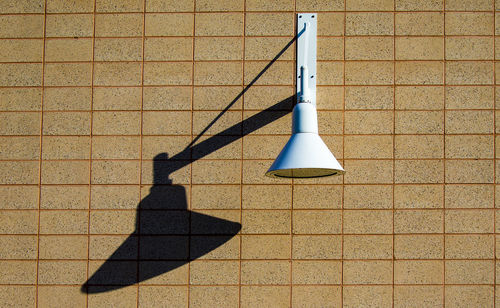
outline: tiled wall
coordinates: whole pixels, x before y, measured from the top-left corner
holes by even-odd
[[[498,296],[495,258],[497,254],[496,183],[500,171],[496,164],[496,58],[500,50],[494,34],[500,33],[494,0],[83,0],[7,0],[0,3],[0,307],[420,307],[493,307]],[[318,12],[318,101],[320,134],[347,171],[346,176],[312,180],[274,180],[263,176],[289,136],[291,125],[290,108],[294,96],[295,12]],[[282,51],[282,55],[270,66],[266,66]],[[186,263],[189,254],[198,259]]]

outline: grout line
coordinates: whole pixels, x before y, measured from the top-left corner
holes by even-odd
[[[240,214],[239,216],[240,224],[242,224],[243,220],[243,171],[244,145],[245,139],[243,135],[243,124],[240,127],[240,132],[242,136],[241,140],[240,171],[240,181],[239,185],[240,193]],[[245,80],[245,74],[246,38],[246,0],[244,0],[244,4],[243,25],[242,48],[242,75],[241,88],[245,89],[244,88]],[[238,307],[242,308],[241,307],[242,303],[242,240],[241,230],[238,235],[239,237],[239,259],[238,288]],[[245,120],[244,119],[245,105],[245,92],[242,93],[241,100],[241,121]]]
[[[443,183],[442,218],[443,246],[442,250],[443,258],[442,289],[442,297],[443,295],[442,304],[444,308],[446,305],[446,206],[445,202],[446,198],[446,137],[446,116],[447,112],[446,103],[446,89],[447,91],[446,82],[446,64],[447,60],[446,53],[446,37],[447,39],[446,30],[446,0],[443,0],[442,15],[443,13],[443,32],[442,36],[443,42],[443,71],[442,75],[443,83],[443,100],[442,104],[443,112],[443,156]]]
[[[36,250],[37,255],[36,260],[36,273],[35,296],[35,307],[39,306],[39,270],[40,244],[40,235],[41,227],[40,222],[41,222],[40,218],[42,186],[42,165],[43,143],[43,122],[44,100],[44,89],[45,65],[46,64],[42,63],[41,84],[41,92],[40,111],[38,112],[40,117],[39,138],[39,149],[38,172],[38,190],[37,203],[38,207],[37,214],[37,227]],[[45,36],[46,38],[46,26],[47,0],[44,0],[44,9],[43,36],[42,61],[46,60],[45,59],[46,43]]]
[[[345,130],[346,92],[346,12],[347,0],[344,0],[343,28],[342,38],[343,48],[343,70],[342,89],[343,93],[342,112],[342,160],[345,156]],[[345,175],[342,175],[342,189],[341,212],[341,272],[340,307],[344,305],[343,299],[344,297],[344,240],[345,235],[344,230],[344,221],[345,199]],[[346,167],[343,160],[344,168]]]
[[[496,174],[497,170],[496,166],[497,162],[496,157],[497,157],[496,146],[496,134],[497,130],[496,125],[496,96],[497,92],[496,87],[497,83],[496,74],[496,40],[495,36],[496,28],[496,1],[493,1],[493,30],[492,28],[493,36],[493,52],[492,50],[493,56],[493,84],[495,85],[493,88],[493,106],[495,110],[493,118],[493,131],[494,135],[493,140],[493,156],[495,160],[493,164],[493,182],[494,186],[493,191],[493,202],[494,206],[493,215],[493,229],[495,233],[493,243],[493,257],[494,267],[497,268],[497,262],[496,258],[497,252],[496,236],[497,230],[496,217],[497,213],[496,198],[497,175]],[[495,270],[494,277],[493,297],[494,301],[493,305],[496,307],[497,305],[497,281],[498,283],[497,271]]]
[[[393,89],[392,87],[393,93],[393,103],[392,126],[392,296],[392,308],[394,308],[395,302],[395,260],[395,194],[395,185],[396,180],[395,173],[396,163],[395,165],[396,155],[396,142],[395,138],[396,128],[396,62],[397,55],[396,44],[396,39],[397,38],[393,37]],[[393,17],[393,34],[395,37],[396,29],[396,15],[394,12]],[[394,11],[396,10],[396,4],[395,0],[393,1]]]

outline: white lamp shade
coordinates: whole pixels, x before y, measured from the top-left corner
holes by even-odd
[[[270,177],[291,178],[308,178],[321,177],[342,174],[345,172],[342,167],[317,133],[294,133],[265,175]]]

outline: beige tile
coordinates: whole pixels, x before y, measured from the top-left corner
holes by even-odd
[[[451,160],[446,162],[446,183],[493,183],[494,179],[494,165],[493,161],[485,160]]]
[[[132,0],[122,1],[119,3],[109,0],[96,0],[96,11],[99,12],[140,12],[144,10],[143,6],[143,2],[139,0]]]
[[[44,88],[44,99],[43,103],[45,111],[68,110],[90,110],[91,105],[92,101],[92,93],[91,88],[81,87],[65,87],[61,88]]]
[[[493,210],[447,210],[445,214],[445,229],[447,233],[489,233],[493,232],[494,228],[494,214]]]
[[[484,134],[493,133],[494,129],[493,119],[494,115],[492,111],[446,111],[446,133],[457,134]]]
[[[144,54],[145,60],[150,61],[167,61],[188,60],[192,60],[192,48],[193,42],[191,38],[146,38],[144,44]]]
[[[319,261],[293,261],[292,266],[293,271],[292,280],[292,284],[312,284],[316,285],[327,284],[338,284],[341,282],[342,268],[341,262],[337,261]]]
[[[189,110],[191,107],[191,87],[148,87],[144,88],[143,99],[143,110]],[[195,92],[195,100],[196,98],[196,90]],[[140,105],[140,99],[139,102]]]
[[[335,134],[340,135],[342,132],[342,124],[343,120],[342,116],[342,112],[336,111],[323,111],[318,114],[319,130],[320,134]],[[329,142],[326,137],[325,142]],[[340,152],[340,148],[337,148],[339,152]],[[340,142],[340,139],[335,141]]]
[[[79,286],[38,286],[38,307],[53,307],[55,306],[60,307],[82,307],[86,305],[87,299],[85,294],[81,292]]]
[[[91,78],[92,76],[91,71],[92,67],[90,63],[50,63],[45,65],[45,69],[44,76],[45,86],[91,86]]]
[[[22,113],[20,112],[12,113],[0,113],[0,135],[40,135],[40,114],[35,112],[31,113]]]
[[[442,35],[444,32],[444,13],[425,12],[413,13],[397,13],[395,19],[395,31],[396,35]]]
[[[88,186],[77,186],[73,185],[69,186],[53,185],[41,186],[40,205],[40,209],[88,209],[89,205],[89,193]]]
[[[92,61],[92,39],[50,39],[46,41],[45,50],[45,61]]]
[[[90,130],[91,114],[88,112],[49,112],[44,114],[43,120],[43,135],[90,135]]]
[[[84,136],[44,136],[43,139],[42,155],[43,159],[88,159],[90,156],[90,137]]]
[[[346,13],[346,19],[345,23],[346,35],[392,35],[393,33],[394,14],[390,13],[380,13]]]
[[[446,283],[453,284],[490,284],[494,282],[495,276],[494,272],[495,264],[493,260],[448,260],[446,261],[445,277]]]
[[[443,131],[443,111],[397,111],[395,114],[395,132],[398,134],[441,134]]]
[[[37,240],[36,236],[21,236],[0,236],[0,257],[2,260],[11,259],[37,259]]]
[[[116,211],[110,210],[104,211],[98,210],[100,211],[91,211],[90,218],[90,234],[129,234],[133,232],[135,228],[135,211]]]
[[[243,179],[242,177],[243,184],[290,184],[291,182],[290,180],[276,179],[264,176],[264,175],[272,164],[272,161],[266,160],[243,160],[243,170],[242,168],[243,175]]]
[[[137,36],[141,36],[143,31],[143,14],[95,14],[95,37],[114,37]],[[146,24],[146,28],[147,30],[147,22]],[[146,34],[148,35],[147,31],[146,29]]]
[[[213,3],[212,1],[206,0],[197,0],[196,3],[196,11],[242,11],[244,8],[244,1],[240,0],[234,1],[229,0],[221,1],[217,3]]]
[[[394,233],[439,233],[443,232],[443,212],[440,210],[397,210],[394,214]]]
[[[242,68],[240,62],[196,62],[194,69],[195,70],[194,77],[194,85],[238,85],[242,83],[241,76]],[[213,72],[220,72],[214,76]]]
[[[94,85],[117,86],[122,86],[141,85],[141,63],[108,63],[104,62],[102,63],[96,63],[94,66]]]
[[[346,10],[351,11],[392,11],[394,7],[394,1],[390,0],[371,0],[367,1],[357,0],[348,0],[346,3]]]
[[[239,36],[243,34],[244,28],[243,30],[244,23],[243,21],[244,17],[243,13],[206,13],[204,14],[197,14],[195,21],[195,32],[197,36]]]
[[[294,6],[294,2],[290,0],[283,0],[275,1],[271,2],[263,0],[248,0],[245,5],[246,10],[251,11],[289,11],[293,10]]]
[[[341,291],[340,287],[336,286],[294,286],[292,294],[292,303],[293,307],[326,307],[332,305],[336,307],[340,307],[341,299]]]
[[[236,286],[192,286],[189,290],[189,307],[203,307],[207,306],[216,307],[237,307],[239,303],[239,288]],[[178,307],[186,307],[185,303]]]
[[[229,104],[234,102],[230,110],[236,109],[241,109],[241,103],[242,101],[239,96],[241,92],[242,88],[239,86],[219,87],[213,86],[215,87],[195,87],[193,93],[193,110],[222,110],[226,108]],[[186,95],[189,94],[189,100],[191,97],[191,90],[187,87]],[[239,98],[236,102],[233,101]]]
[[[286,210],[244,210],[242,213],[242,234],[290,234],[291,217],[290,211]]]
[[[146,12],[176,12],[193,11],[194,7],[194,1],[189,1],[161,0],[151,0],[146,2]]]
[[[349,170],[351,172],[346,173],[344,177],[346,184],[387,184],[393,182],[393,165],[392,161],[386,160],[349,160],[344,162],[344,166],[345,170]]]
[[[340,211],[336,210],[299,210],[293,212],[293,224],[292,230],[293,234],[340,234],[342,227],[342,215]]]
[[[240,300],[242,308],[246,308],[259,306],[280,308],[289,307],[290,303],[290,286],[242,286],[241,291]]]
[[[413,184],[416,183],[443,183],[444,179],[444,168],[442,160],[396,160],[394,168],[394,179],[395,183]]]
[[[443,66],[441,62],[430,62],[422,61],[414,62],[408,61],[410,62],[397,62],[395,66],[395,83],[399,85],[435,85],[443,83]]]
[[[343,60],[344,56],[343,40],[340,38],[323,37],[319,37],[317,43],[317,60]]]
[[[445,35],[493,35],[494,18],[493,14],[485,12],[480,13],[460,12],[450,12],[445,15],[446,28]]]
[[[34,209],[38,208],[38,186],[19,186],[0,186],[0,209]]]
[[[141,117],[140,112],[124,112],[115,111],[111,112],[93,112],[92,133],[95,135],[136,135],[140,133]],[[147,129],[144,129],[143,133],[147,133]]]
[[[494,257],[495,253],[495,237],[492,235],[446,235],[445,257],[451,259],[490,259]]]
[[[394,142],[395,146],[394,149],[396,158],[444,158],[444,146],[443,137],[438,135],[396,135]]]
[[[445,303],[446,307],[467,307],[471,306],[486,307],[494,307],[494,286],[446,286],[445,293],[446,291]]]
[[[15,3],[4,3],[0,4],[0,9],[4,14],[11,13],[44,13],[44,2],[39,0],[20,0],[22,1],[18,1]]]
[[[36,300],[36,286],[10,286],[6,285],[4,286],[0,286],[0,298],[3,304],[8,307],[32,307]],[[40,307],[42,307],[41,304],[40,302]]]
[[[344,235],[343,252],[343,259],[391,259],[393,251],[393,243],[392,236],[388,235]]]
[[[255,81],[255,85],[292,85],[294,76],[293,73],[294,63],[290,61],[276,62]],[[245,64],[244,84],[248,84],[256,78],[256,76],[260,75],[263,71],[268,62],[249,62]],[[326,72],[324,77],[321,83],[318,79],[318,84],[325,84],[338,82],[342,79],[338,75],[341,69],[341,63],[329,63],[322,66],[318,66],[318,71],[328,68],[334,70],[334,72]],[[234,82],[238,82],[241,71],[240,71],[233,77]],[[226,80],[219,77],[218,80],[223,84],[227,83]],[[239,67],[236,67],[231,70],[236,71]],[[219,69],[217,70],[224,72],[223,70]],[[230,72],[231,75],[236,73]]]
[[[490,185],[446,185],[445,190],[446,190],[445,205],[448,208],[494,208],[494,187]]]
[[[446,158],[493,158],[494,152],[494,140],[492,136],[456,135],[452,135],[450,136],[446,136],[445,140],[446,146]]]
[[[444,193],[442,185],[423,185],[420,184],[416,185],[398,185],[394,187],[394,208],[442,208],[443,204],[443,195]]]
[[[89,259],[94,260],[107,260],[105,259],[119,260],[136,259],[138,251],[138,239],[122,235],[121,236],[113,235],[91,235],[89,243]],[[174,277],[181,276],[182,268],[177,268],[168,273],[170,277]],[[126,244],[120,248],[120,252],[115,253],[119,247],[126,242]],[[187,270],[184,274],[185,282],[187,278]],[[150,283],[154,283],[154,279],[146,281]],[[175,281],[167,281],[170,283],[175,283]],[[145,264],[143,262],[140,266]]]
[[[0,176],[0,184],[36,184],[39,182],[38,177],[38,162],[26,161],[15,161],[5,162],[1,161],[0,164],[0,169],[2,170],[2,174]]]
[[[345,87],[345,109],[393,109],[394,103],[394,94],[393,87],[385,86],[381,87],[375,86],[364,87],[360,86],[353,87]]]
[[[483,11],[492,10],[493,8],[493,1],[489,0],[469,1],[448,0],[446,3],[446,10],[469,11]]]
[[[10,160],[8,159],[16,160],[20,159],[27,160],[34,160],[39,158],[40,154],[40,142],[39,138],[35,137],[0,137],[0,143],[5,147],[0,150],[0,159],[5,160]]]
[[[392,300],[392,286],[347,286],[343,288],[343,306],[351,308],[352,307],[375,307],[379,308],[391,306]]]
[[[39,241],[39,259],[86,259],[87,257],[88,250],[87,246],[88,238],[87,236],[40,236]]]
[[[348,37],[345,41],[345,60],[392,60],[394,57],[394,39],[390,37]]]
[[[92,209],[135,209],[138,205],[139,201],[139,187],[131,186],[92,186],[91,191],[91,205],[90,205]],[[144,198],[147,194],[143,194]]]
[[[43,40],[23,39],[18,39],[16,40],[0,40],[0,60],[3,62],[42,62],[43,46]]]
[[[86,278],[86,273],[87,261],[40,261],[38,271],[38,284],[81,284],[85,282]]]
[[[248,36],[288,36],[293,35],[293,19],[291,13],[247,13],[245,20],[245,34]]]
[[[160,63],[155,63],[149,62],[144,64],[144,85],[190,85],[192,82],[192,65],[189,63],[180,62]]]
[[[92,14],[59,14],[55,15],[47,15],[46,22],[46,37],[71,37],[75,38],[82,37],[91,37],[93,34],[93,30],[94,28]]]
[[[369,211],[365,210],[350,210],[344,212],[343,232],[349,234],[391,234],[393,229],[392,223],[393,217],[392,211],[386,210]]]
[[[317,108],[320,109],[339,110],[343,109],[344,99],[344,92],[341,87],[333,86],[324,86],[317,88]]]
[[[158,307],[162,305],[168,305],[168,307],[184,307],[188,300],[188,288],[183,286],[140,286],[139,289],[139,298],[138,300],[139,306],[152,307]]]
[[[142,61],[142,39],[138,38],[99,38],[95,40],[94,59],[96,61]]]
[[[243,159],[274,159],[288,141],[288,136],[245,136],[243,140]]]
[[[85,12],[92,13],[94,8],[94,1],[91,0],[77,1],[53,0],[47,0],[47,13],[70,13]]]
[[[0,17],[0,38],[43,38],[44,20],[44,15],[4,15]]]
[[[453,85],[481,85],[492,84],[494,78],[493,74],[494,68],[491,62],[476,62],[460,62],[456,62],[446,62],[446,83]]]
[[[241,261],[241,283],[244,285],[256,285],[254,284],[263,285],[281,285],[290,283],[290,275],[291,267],[289,261],[266,261],[261,260],[257,261]]]
[[[341,186],[321,185],[293,185],[293,209],[340,209],[341,205]],[[277,189],[275,186],[273,190]],[[286,185],[284,188],[288,188]]]
[[[444,52],[444,42],[442,38],[438,37],[398,37],[395,42],[396,56],[396,60],[442,60],[444,57],[443,50]]]
[[[395,235],[394,242],[394,254],[397,259],[439,259],[443,258],[444,238],[442,235]]]
[[[94,88],[93,93],[93,110],[139,110],[141,107],[141,89],[138,87],[128,87],[124,88],[114,87],[106,87],[104,88]]]
[[[139,178],[140,176],[140,165],[139,161],[111,161],[94,161],[92,165],[92,175],[91,182],[94,184],[138,184],[140,180]]]
[[[0,83],[4,86],[40,86],[42,81],[42,68],[41,64],[31,63],[21,64],[23,63],[16,63],[10,64],[0,64]]]
[[[229,37],[225,37],[215,38],[212,37],[208,38],[196,38],[194,44],[195,48],[194,55],[195,60],[242,60],[242,54],[243,40],[240,38]]]
[[[246,259],[289,259],[291,256],[291,239],[289,235],[241,235],[241,258]],[[337,242],[340,246],[340,241]]]
[[[341,259],[342,255],[342,249],[341,236],[337,235],[296,235],[292,237],[293,247],[292,255],[293,259],[319,259],[323,260],[328,259]]]
[[[330,13],[332,12],[326,13],[321,13],[319,17],[317,27],[317,31],[319,36],[342,36],[344,33],[344,13]]]
[[[443,109],[443,100],[444,94],[443,87],[438,87],[428,86],[424,87],[416,86],[397,86],[395,92],[395,99],[396,109],[424,109],[428,110],[435,109]]]
[[[348,85],[388,85],[393,84],[394,80],[394,64],[391,62],[345,62],[345,83]]]
[[[391,284],[393,275],[393,270],[392,261],[349,261],[345,260],[343,266],[344,284]]]
[[[192,166],[193,173],[192,178],[194,184],[236,184],[240,183],[241,179],[240,180],[241,175],[240,171],[241,165],[240,161],[225,161],[222,160],[218,161],[198,161],[193,163]]]
[[[140,137],[97,137],[97,136],[92,139],[92,159],[139,159],[140,151]]]
[[[289,37],[245,37],[245,60],[271,60],[275,58],[287,45],[292,39]],[[293,60],[293,44],[277,59],[282,60]],[[335,51],[338,45],[334,43]],[[233,46],[237,46],[236,42]]]
[[[0,276],[0,283],[5,284],[35,284],[37,280],[37,261],[0,261],[0,269],[2,273],[2,276]]]
[[[187,184],[191,182],[190,177],[190,168],[183,162],[167,161],[163,162],[161,161],[155,162],[154,166],[152,161],[143,161],[142,165],[141,178],[142,184],[169,184],[173,182],[175,184]],[[153,171],[154,168],[156,169],[154,177],[153,175]]]
[[[493,87],[481,87],[469,86],[465,87],[455,86],[451,86],[446,88],[446,108],[453,109],[489,109],[493,107],[495,101],[494,96],[494,91]]]
[[[345,113],[345,134],[389,134],[393,133],[393,112],[387,111],[349,111]]]
[[[392,208],[392,187],[388,185],[345,185],[344,188],[344,209],[387,209]]]
[[[33,111],[40,110],[41,106],[41,100],[42,94],[41,89],[37,88],[4,88],[0,90],[0,95],[2,96],[2,100],[0,102],[0,111]]]
[[[466,38],[460,37],[447,37],[446,40],[446,59],[453,60],[488,60],[493,59],[494,53],[494,45],[493,38],[475,37],[477,38],[471,37]]]
[[[163,151],[167,150],[171,157],[175,156],[180,159],[187,159],[190,157],[190,153],[183,152],[186,147],[191,141],[191,136],[143,136],[142,143],[142,159],[153,159],[156,155],[160,155]]]
[[[145,19],[145,36],[191,36],[193,33],[193,22],[194,14],[146,14]]]
[[[415,261],[395,261],[394,268],[394,284],[443,284],[444,262],[440,260],[435,260]]]
[[[291,188],[289,185],[244,185],[242,188],[242,209],[290,209],[292,201]],[[300,204],[301,199],[299,194],[297,202]],[[260,196],[257,199],[256,196]],[[236,202],[234,202],[235,206]],[[239,205],[238,201],[237,205]]]
[[[238,283],[238,274],[239,261],[194,261],[190,263],[190,284],[197,285],[207,285],[230,284],[234,284]]]
[[[121,288],[113,291],[115,292],[104,292],[100,293],[98,292],[102,287],[98,286],[94,287],[89,287],[89,291],[94,294],[88,297],[88,306],[94,306],[121,307],[132,308],[137,306],[138,288],[134,284],[133,286]]]
[[[344,140],[344,156],[346,159],[359,158],[392,158],[393,150],[393,143],[392,136],[346,136]]]
[[[89,180],[89,165],[88,161],[43,161],[42,163],[41,180],[42,184],[88,184]]]
[[[302,0],[298,0],[296,4],[296,9],[299,11],[342,11],[344,8],[344,4],[342,1],[338,0],[329,1],[327,0],[318,0],[310,1]]]
[[[443,293],[442,287],[438,286],[395,286],[394,291],[394,307],[400,308],[405,307],[429,307],[427,308],[435,307],[433,308],[441,307],[443,303]]]
[[[49,211],[41,211],[40,216],[40,234],[87,234],[88,230],[88,211],[84,210],[56,211],[51,210]]]

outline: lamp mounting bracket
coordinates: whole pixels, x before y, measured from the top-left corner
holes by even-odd
[[[316,81],[317,77],[316,70],[317,30],[317,13],[299,13],[297,16],[297,43],[296,58],[297,56],[296,79],[297,103],[308,101],[316,107]]]

